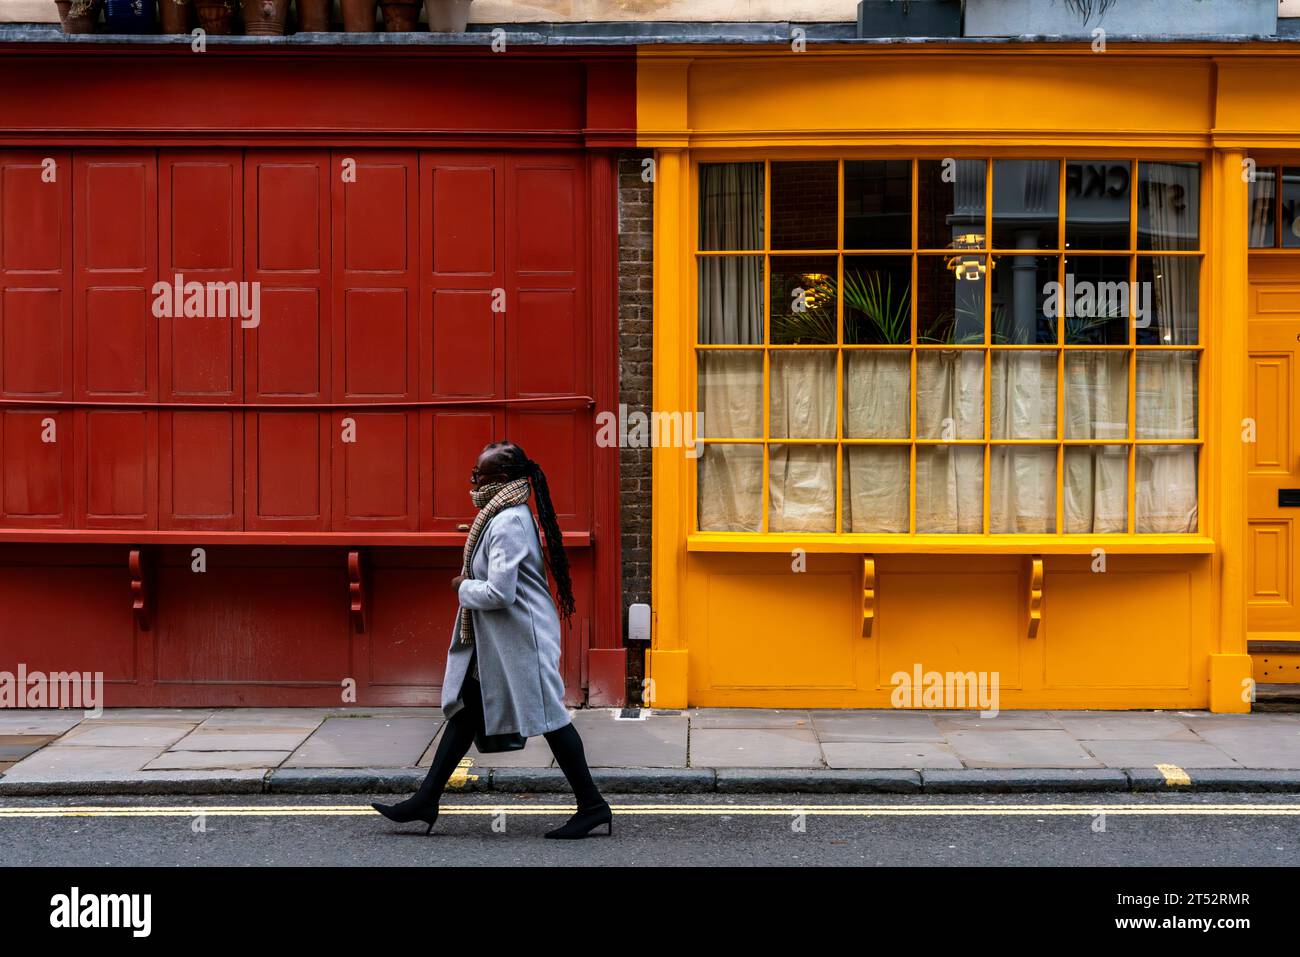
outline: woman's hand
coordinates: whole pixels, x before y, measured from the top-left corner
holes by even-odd
[[[454,590],[459,590],[460,585],[465,579],[465,575],[459,575],[452,579],[451,585]]]

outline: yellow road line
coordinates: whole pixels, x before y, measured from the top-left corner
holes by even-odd
[[[1300,816],[1300,804],[1151,804],[1053,804],[1025,805],[963,804],[929,805],[851,805],[797,804],[761,805],[673,804],[616,804],[611,807],[620,814],[651,816],[787,816],[791,815],[912,817],[923,816],[1094,816],[1098,814],[1142,816]],[[83,817],[194,817],[200,815],[218,817],[296,817],[379,816],[369,805],[222,805],[214,806],[158,806],[0,807],[0,819]],[[527,816],[570,813],[575,809],[573,804],[538,805],[488,804],[460,805],[444,804],[440,810],[443,815],[489,816],[503,813]]]

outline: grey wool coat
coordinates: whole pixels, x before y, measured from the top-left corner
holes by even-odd
[[[442,709],[448,719],[463,707],[462,687],[476,649],[487,735],[516,732],[528,738],[564,727],[572,720],[563,702],[564,686],[560,670],[561,626],[547,580],[538,530],[527,502],[499,511],[482,530],[470,563],[470,576],[459,585],[459,604],[473,611],[474,645],[461,644],[458,617],[454,622],[442,687]]]

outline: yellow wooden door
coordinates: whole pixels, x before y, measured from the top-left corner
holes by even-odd
[[[1300,683],[1300,597],[1297,593],[1297,574],[1300,569],[1300,402],[1297,379],[1300,375],[1300,256],[1275,254],[1252,256],[1248,336],[1248,415],[1254,424],[1255,442],[1247,444],[1248,556],[1248,627],[1255,678],[1260,683]]]

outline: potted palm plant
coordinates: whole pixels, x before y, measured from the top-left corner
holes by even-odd
[[[94,32],[103,4],[103,0],[56,0],[56,6],[59,14],[63,32],[67,34],[82,34]]]

